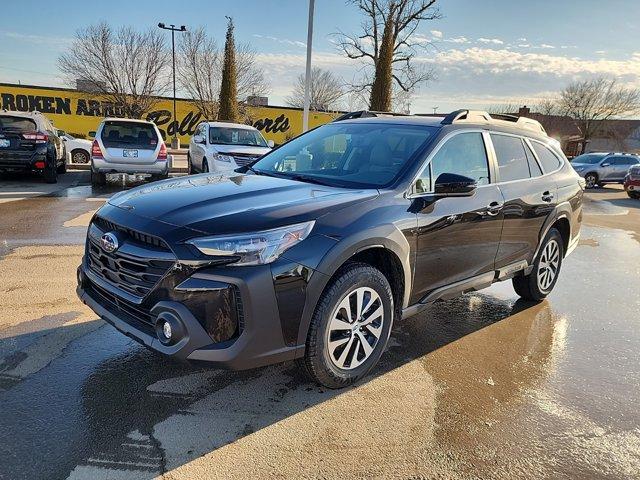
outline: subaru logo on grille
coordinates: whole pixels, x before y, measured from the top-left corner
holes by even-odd
[[[103,250],[108,253],[112,253],[116,251],[119,246],[119,242],[117,237],[113,232],[109,232],[102,235],[101,240],[101,245]]]

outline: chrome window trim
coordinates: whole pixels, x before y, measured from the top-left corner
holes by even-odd
[[[485,133],[487,132],[485,129],[478,128],[464,129],[456,130],[445,135],[422,163],[417,173],[409,184],[409,188],[405,193],[405,198],[410,199],[419,198],[425,196],[433,195],[434,193],[433,188],[430,192],[412,193],[416,183],[427,166],[431,169],[431,162],[434,156],[438,153],[445,143],[455,136],[466,133],[480,133],[482,136],[485,148],[485,152],[487,159],[487,167],[489,174],[489,183],[485,185],[481,185],[476,188],[479,188],[494,185],[491,173],[491,160],[489,147]]]
[[[565,159],[558,155],[553,149],[543,142],[538,140],[526,138],[526,141],[528,141],[532,148],[531,149],[536,157],[541,168],[543,172],[543,176],[549,175],[557,172],[561,170],[565,165]],[[557,169],[547,173],[546,174],[544,169],[541,162],[538,157],[537,153],[533,147],[533,143],[531,142],[536,142],[540,144],[549,150],[560,161],[560,165]]]

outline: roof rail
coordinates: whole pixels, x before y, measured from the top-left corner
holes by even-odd
[[[406,114],[391,112],[370,111],[366,110],[362,110],[360,111],[355,111],[346,113],[340,116],[332,121],[335,122],[353,119],[361,118],[365,118],[385,116],[407,116]]]
[[[441,124],[445,125],[449,125],[459,121],[475,121],[488,122],[491,120],[491,116],[487,112],[481,111],[477,111],[464,109],[460,109],[449,114],[442,120]]]
[[[447,125],[462,121],[484,123],[492,123],[496,124],[500,122],[504,122],[515,123],[518,127],[531,130],[546,135],[546,132],[540,122],[530,118],[504,114],[497,114],[491,115],[484,111],[478,111],[462,109],[448,114],[440,124]]]

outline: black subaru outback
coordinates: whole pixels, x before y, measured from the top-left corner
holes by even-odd
[[[584,193],[577,174],[538,122],[524,118],[493,117],[484,112],[461,110],[444,117],[394,116],[357,111],[300,136],[231,175],[210,173],[167,180],[115,195],[93,218],[88,233],[85,256],[78,270],[78,296],[99,315],[127,335],[160,352],[183,359],[207,361],[238,370],[297,358],[314,379],[331,388],[347,386],[365,375],[382,356],[394,321],[419,313],[428,304],[511,278],[518,296],[538,302],[555,288],[563,260],[578,243]]]

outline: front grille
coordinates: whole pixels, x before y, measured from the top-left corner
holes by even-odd
[[[103,219],[97,219],[90,228],[87,256],[88,264],[90,270],[105,281],[121,290],[137,297],[144,297],[161,279],[175,263],[175,257],[165,250],[169,250],[162,240],[114,224]],[[120,232],[122,239],[122,245],[114,252],[110,253],[105,251],[100,244],[100,237],[103,232]],[[97,227],[98,231],[93,234],[92,230]]]
[[[232,153],[231,155],[233,156],[234,160],[239,167],[243,167],[259,158],[259,155],[252,154],[248,155],[246,154]]]
[[[88,288],[93,292],[92,298],[105,308],[111,311],[118,313],[120,318],[135,327],[151,335],[154,335],[154,319],[151,313],[146,309],[132,304],[118,297],[103,289],[94,283],[90,283]]]
[[[116,224],[101,217],[95,217],[94,222],[92,222],[104,232],[116,231],[124,233],[129,237],[139,242],[156,247],[168,252],[171,251],[164,241],[156,237],[145,234]]]

